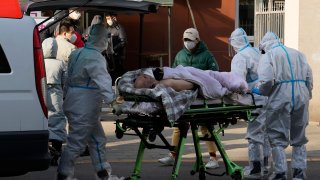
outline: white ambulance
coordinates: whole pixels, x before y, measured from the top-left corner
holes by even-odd
[[[39,36],[39,31],[41,24],[37,25],[36,21],[30,16],[32,11],[54,10],[67,10],[70,8],[78,8],[84,12],[88,10],[109,13],[134,13],[143,14],[157,11],[159,4],[155,3],[141,1],[115,0],[56,0],[52,1],[40,0],[29,0],[29,6],[25,8],[27,15],[23,15],[20,8],[19,0],[0,0],[0,176],[8,176],[24,174],[30,171],[44,170],[48,168],[50,163],[50,155],[48,149],[48,116],[46,104],[46,81],[44,61]],[[53,24],[69,15],[67,14],[60,19],[55,20]],[[48,17],[48,20],[53,17]]]
[[[12,0],[8,1],[0,1],[0,97],[0,176],[5,176],[23,174],[30,171],[43,170],[48,168],[50,160],[48,149],[48,125],[46,101],[46,82],[44,62],[38,30],[35,20],[28,16],[23,15],[17,0]]]

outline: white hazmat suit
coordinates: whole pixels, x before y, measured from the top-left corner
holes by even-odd
[[[92,20],[91,23],[91,24],[85,31],[84,35],[83,35],[85,39],[86,41],[87,39],[92,26],[96,24],[100,24],[102,23],[102,19],[101,15],[95,15]],[[108,44],[109,46],[109,43]]]
[[[106,69],[106,62],[101,53],[105,48],[106,46],[108,35],[107,31],[102,24],[97,24],[92,27],[87,41],[84,48],[78,49],[71,54],[68,66],[68,77],[66,83],[66,93],[63,107],[69,123],[69,134],[67,140],[67,144],[62,154],[58,170],[58,177],[65,176],[72,177],[74,174],[74,167],[76,158],[85,150],[86,144],[88,144],[91,158],[94,169],[100,177],[99,173],[111,169],[110,165],[106,161],[106,137],[100,121],[100,112],[102,100],[106,103],[111,103],[115,99],[112,87],[112,80]]]
[[[264,174],[262,173],[263,167],[267,172],[268,161],[268,157],[270,153],[270,147],[265,131],[265,123],[266,115],[265,106],[267,101],[267,97],[254,94],[255,101],[257,105],[262,105],[263,107],[256,110],[253,112],[259,114],[259,116],[250,122],[248,124],[246,138],[249,142],[248,147],[249,163],[250,167],[246,168],[245,173],[244,172],[245,177],[259,177]],[[234,72],[247,81],[250,89],[252,89],[257,84],[258,80],[258,72],[257,72],[259,61],[261,55],[258,49],[252,47],[249,42],[247,36],[246,32],[241,28],[236,28],[232,33],[229,40],[230,44],[233,48],[236,53],[233,58],[231,64],[231,72]]]
[[[48,99],[47,103],[48,109],[48,115],[49,119],[48,123],[49,129],[49,140],[57,140],[65,143],[66,137],[66,118],[64,114],[62,106],[63,104],[63,92],[62,87],[63,81],[65,74],[65,67],[63,61],[56,59],[57,49],[57,41],[53,38],[48,38],[43,41],[42,45],[43,53],[45,60],[46,73],[46,77],[48,88]]]
[[[293,179],[306,179],[305,169],[307,168],[306,157],[306,149],[305,145],[308,141],[305,135],[305,130],[308,123],[308,113],[309,101],[313,95],[311,93],[313,85],[312,72],[304,55],[297,50],[286,47],[280,43],[279,39],[273,32],[268,32],[262,39],[259,48],[260,50],[264,50],[266,53],[261,59],[259,63],[258,73],[260,82],[259,89],[262,94],[268,96],[267,114],[266,115],[267,132],[269,137],[272,149],[272,154],[274,165],[274,179],[286,179],[287,167],[285,148],[290,144],[292,147],[292,157]]]

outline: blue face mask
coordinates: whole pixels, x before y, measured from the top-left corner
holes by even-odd
[[[72,35],[69,41],[71,42],[69,43],[73,43],[77,40],[77,36],[74,34],[72,34]]]

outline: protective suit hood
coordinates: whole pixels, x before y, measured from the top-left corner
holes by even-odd
[[[248,46],[250,46],[249,41],[247,37],[247,35],[245,31],[241,28],[238,28],[234,30],[231,35],[229,41],[230,41],[230,45],[232,46],[237,53],[244,48]]]
[[[107,49],[108,33],[107,29],[105,28],[103,24],[97,24],[93,25],[89,33],[88,39],[86,43],[86,47],[91,48],[93,48],[99,51],[100,52],[102,52]]]
[[[267,52],[273,48],[274,46],[281,45],[281,43],[278,37],[275,33],[271,32],[267,32],[262,39],[260,43],[259,48],[260,51],[263,50],[266,52]]]
[[[102,19],[101,15],[96,15],[92,18],[94,19],[91,21],[91,26],[95,25],[96,24],[102,24]]]
[[[57,44],[56,40],[53,38],[48,38],[46,39],[42,42],[42,44],[43,54],[44,58],[56,58],[57,52],[58,47]]]

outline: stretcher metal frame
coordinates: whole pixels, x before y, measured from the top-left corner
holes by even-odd
[[[205,99],[202,105],[191,106],[176,122],[174,126],[180,128],[180,136],[179,143],[177,147],[171,145],[165,138],[162,133],[165,127],[172,127],[168,121],[164,112],[160,113],[155,116],[151,116],[134,114],[129,114],[126,118],[116,120],[116,131],[115,131],[117,138],[121,138],[125,135],[134,135],[139,136],[141,140],[140,143],[133,172],[131,176],[125,179],[135,180],[140,179],[141,167],[145,149],[155,149],[153,148],[167,149],[171,151],[175,150],[177,154],[175,160],[171,175],[171,180],[175,180],[177,179],[182,160],[182,154],[183,154],[188,131],[191,126],[191,130],[196,154],[196,161],[190,173],[192,175],[199,173],[199,180],[205,180],[206,174],[216,176],[222,176],[226,174],[237,180],[243,179],[243,168],[230,160],[219,137],[219,134],[224,133],[224,129],[231,125],[236,124],[238,120],[242,119],[246,121],[251,120],[253,116],[257,116],[257,114],[251,113],[251,111],[262,106],[255,105],[255,102],[252,93],[253,105],[226,105],[223,101],[219,104],[209,105]],[[219,152],[224,162],[226,172],[221,174],[215,174],[207,172],[202,157],[200,143],[201,139],[203,141],[213,141],[216,145]],[[126,94],[124,97],[125,101],[147,102],[156,101],[144,96]],[[208,130],[208,135],[200,137],[198,133],[198,126],[205,126]],[[163,144],[159,145],[154,143],[157,136],[160,138]],[[125,133],[129,130],[133,130],[136,134]],[[216,130],[215,126],[219,126]]]

